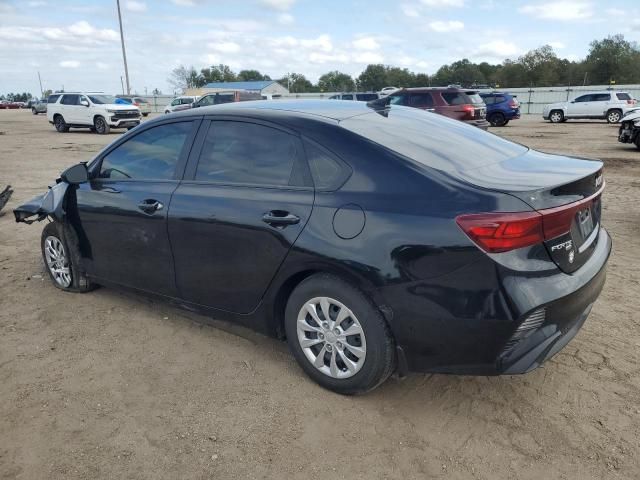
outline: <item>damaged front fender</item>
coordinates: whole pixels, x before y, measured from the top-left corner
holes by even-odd
[[[55,220],[59,221],[63,221],[65,215],[64,206],[64,202],[65,196],[70,184],[60,179],[54,186],[50,187],[46,193],[36,196],[24,204],[14,209],[13,212],[17,222],[23,222],[29,224],[42,220],[50,216]]]

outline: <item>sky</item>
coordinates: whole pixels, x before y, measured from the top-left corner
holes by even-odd
[[[157,88],[167,95],[175,92],[167,80],[172,69],[181,64],[199,69],[212,64],[227,63],[233,70],[256,69],[277,79],[288,72],[302,73],[314,82],[326,71],[337,70],[356,76],[370,63],[380,63],[407,68],[415,72],[434,73],[440,66],[463,58],[498,63],[545,44],[551,45],[560,57],[576,60],[586,56],[590,41],[621,32],[628,40],[640,42],[640,0],[599,1],[595,0],[391,0],[121,0],[124,32],[132,91],[143,94]],[[27,91],[39,96],[38,71],[45,89],[87,90],[121,94],[121,78],[124,74],[115,0],[0,0],[0,93]]]

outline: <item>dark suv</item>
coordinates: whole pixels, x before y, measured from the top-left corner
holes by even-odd
[[[480,95],[487,107],[487,119],[491,124],[493,126],[506,126],[510,120],[519,119],[520,117],[520,105],[515,96],[506,93],[494,92],[489,93],[481,93]]]
[[[463,89],[452,87],[430,87],[428,88],[406,88],[397,90],[384,99],[393,105],[400,105],[418,108],[431,111],[478,127],[484,130],[488,128],[489,124],[486,119],[486,106],[477,91]]]

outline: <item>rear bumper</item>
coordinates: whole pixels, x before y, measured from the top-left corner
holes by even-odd
[[[551,271],[532,273],[504,270],[488,262],[477,262],[439,279],[432,285],[421,282],[384,292],[383,296],[399,298],[403,291],[402,305],[389,304],[394,313],[390,324],[397,343],[402,348],[408,371],[482,375],[519,374],[535,369],[562,349],[576,334],[583,325],[604,285],[606,277],[606,266],[611,249],[611,238],[602,228],[593,255],[580,269],[572,274],[566,274],[557,269]],[[532,313],[544,310],[541,322],[531,322]]]
[[[476,120],[464,121],[468,124],[479,128],[483,130],[487,130],[490,125],[489,122],[485,119],[480,119]]]

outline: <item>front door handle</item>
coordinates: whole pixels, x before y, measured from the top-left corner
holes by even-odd
[[[263,215],[262,221],[268,224],[277,228],[283,228],[287,226],[296,224],[300,222],[300,218],[286,211],[278,210],[273,210]]]
[[[155,199],[147,199],[137,205],[139,209],[148,214],[152,214],[157,211],[163,209],[163,204]]]

